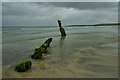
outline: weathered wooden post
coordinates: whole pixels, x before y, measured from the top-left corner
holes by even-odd
[[[19,64],[15,67],[15,71],[20,72],[24,72],[31,68],[32,62],[29,60],[27,60]]]
[[[66,36],[66,32],[65,31],[63,27],[62,29],[61,23],[60,19],[59,21],[58,19],[58,23],[61,34],[61,36]]]
[[[37,49],[35,49],[35,51],[33,55],[31,55],[32,59],[41,59],[43,53],[45,53],[46,49],[49,47],[52,40],[52,38],[47,39],[44,43],[45,44],[43,44]]]

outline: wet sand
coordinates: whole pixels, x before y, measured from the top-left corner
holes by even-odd
[[[104,28],[103,27],[101,28],[93,28],[98,30],[98,33],[97,31],[90,28],[67,28],[66,30],[68,34],[66,37],[61,37],[58,35],[57,37],[57,35],[53,37],[53,41],[47,51],[49,52],[43,56],[43,59],[39,60],[32,59],[31,60],[30,55],[33,54],[35,48],[40,46],[47,38],[37,39],[8,43],[5,41],[6,43],[3,44],[3,58],[4,62],[2,66],[3,67],[2,70],[3,75],[1,76],[4,78],[117,78],[118,76],[118,51],[117,32],[117,28],[108,27]],[[25,60],[29,60],[28,59],[32,61],[32,68],[26,72],[20,72],[22,73],[16,72],[14,70],[15,66],[19,63]],[[107,30],[109,29],[113,31],[111,31]]]
[[[2,76],[2,28],[0,28],[0,79]]]

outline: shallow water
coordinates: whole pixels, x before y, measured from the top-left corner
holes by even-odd
[[[2,28],[0,26],[0,78],[2,78]]]
[[[77,26],[79,27],[65,27],[66,33],[67,31],[67,36],[65,37],[61,37],[59,31],[58,27],[42,28],[3,28],[3,58],[2,73],[2,77],[5,78],[68,78],[66,77],[73,78],[114,78],[118,77],[118,27],[112,26],[106,27],[108,26],[102,27],[93,27],[95,26],[87,27],[81,27]],[[42,44],[43,44],[46,39],[50,38],[52,36],[53,40],[49,49],[48,47],[48,53],[44,55],[42,60],[38,60],[30,59],[30,55],[34,53],[34,49],[38,47]],[[29,71],[21,73],[15,72],[14,69],[16,65],[23,61],[28,59],[32,61],[32,67]]]

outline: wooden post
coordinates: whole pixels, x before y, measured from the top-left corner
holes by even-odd
[[[29,60],[27,60],[19,64],[15,67],[15,71],[20,72],[24,72],[31,68],[32,62]]]
[[[61,34],[61,36],[66,36],[66,32],[65,31],[63,27],[62,29],[61,23],[60,19],[59,21],[58,19],[58,23]]]
[[[47,39],[44,43],[45,44],[41,44],[43,45],[41,46],[37,49],[35,49],[35,51],[33,55],[31,55],[32,59],[41,59],[43,53],[45,53],[46,49],[49,47],[52,40],[52,38]]]

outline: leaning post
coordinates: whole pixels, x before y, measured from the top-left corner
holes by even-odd
[[[61,36],[66,36],[66,33],[64,28],[62,28],[61,24],[62,24],[60,20],[58,20],[58,23],[61,34]]]

